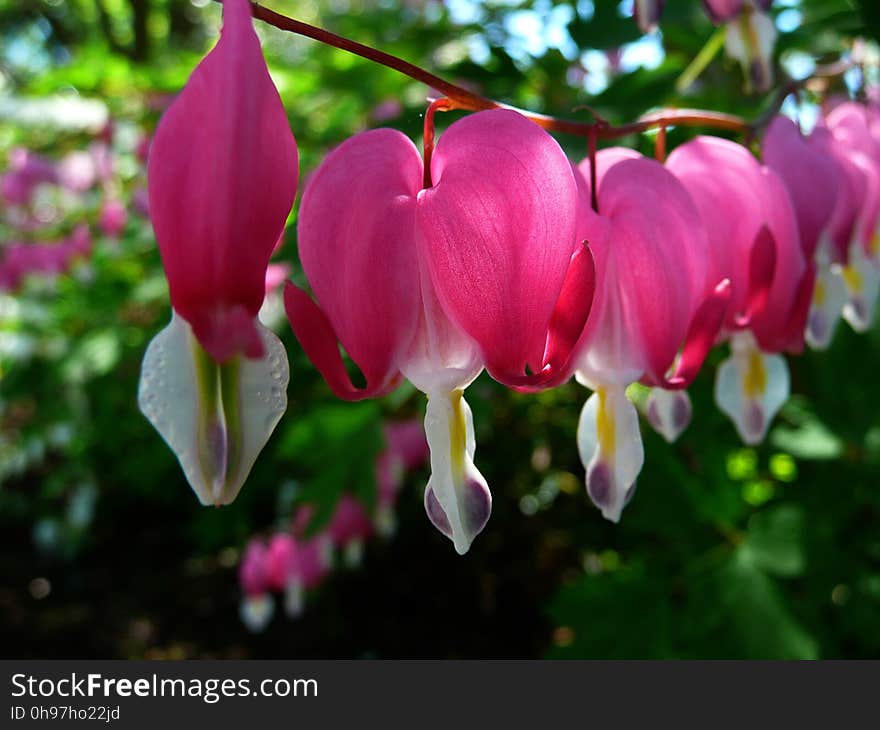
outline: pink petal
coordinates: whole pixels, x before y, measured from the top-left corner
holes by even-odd
[[[741,12],[746,0],[702,0],[704,7],[712,22],[717,25],[732,19]]]
[[[865,198],[867,185],[863,174],[851,157],[852,151],[843,143],[834,137],[826,127],[816,127],[808,139],[809,145],[828,155],[834,162],[837,168],[837,176],[839,188],[836,204],[829,223],[829,228],[833,249],[827,252],[835,262],[843,263],[847,260],[849,245],[852,239]]]
[[[272,590],[282,592],[286,589],[288,582],[297,569],[298,558],[296,542],[290,534],[282,532],[273,535],[269,542],[266,554],[266,579],[267,587]]]
[[[845,102],[829,112],[825,120],[827,126],[837,138],[871,158],[876,162],[880,162],[880,141],[871,132],[871,117],[868,109],[865,105],[855,102]]]
[[[761,345],[769,347],[786,328],[799,283],[806,268],[791,200],[781,179],[769,168],[762,168],[745,147],[719,138],[699,137],[672,151],[666,165],[685,184],[705,223],[717,275],[732,280],[732,298],[725,325],[732,331],[744,325],[744,314]],[[769,245],[771,238],[775,254],[770,256]],[[772,275],[772,280],[767,290],[767,278]]]
[[[249,542],[239,565],[239,579],[243,592],[247,595],[260,595],[267,590],[267,549],[261,540],[254,539]]]
[[[737,314],[736,323],[738,327],[748,327],[754,317],[765,309],[773,282],[776,265],[776,242],[767,226],[763,225],[756,236],[749,257],[749,288],[744,312]]]
[[[717,285],[712,294],[704,300],[692,320],[674,373],[669,376],[656,377],[650,374],[643,380],[646,384],[675,390],[687,388],[697,375],[708,353],[716,342],[722,327],[730,299],[730,281],[726,279]]]
[[[120,200],[111,197],[104,200],[99,215],[99,225],[103,233],[109,237],[117,238],[123,231],[127,222],[128,215],[125,206]]]
[[[803,325],[799,329],[799,342],[792,343],[789,335],[792,324],[792,313],[797,307],[800,286],[807,268],[799,238],[795,216],[789,195],[780,177],[766,166],[761,170],[766,180],[763,197],[766,208],[766,223],[776,245],[776,253],[773,280],[765,307],[752,318],[751,329],[764,352],[778,352],[786,349],[786,344],[791,343],[797,352],[803,348]]]
[[[535,374],[543,369],[549,327],[576,245],[575,230],[576,188],[570,166],[558,144],[544,131],[515,112],[504,110],[478,112],[455,123],[442,135],[432,160],[431,171],[434,186],[419,195],[418,220],[421,248],[440,302],[450,318],[480,345],[489,373],[502,383],[515,382],[530,369]]]
[[[395,388],[399,383],[399,374],[394,371],[381,373],[371,380],[370,374],[365,372],[367,383],[366,388],[358,388],[353,385],[347,372],[339,349],[337,337],[328,318],[306,293],[288,281],[284,291],[284,302],[287,315],[296,336],[305,353],[321,374],[335,395],[346,400],[358,400],[385,394]]]
[[[770,125],[762,142],[762,154],[764,163],[780,175],[788,190],[796,214],[802,247],[806,258],[812,261],[822,233],[829,225],[837,200],[839,185],[837,167],[828,153],[810,145],[802,135],[797,125],[786,117],[778,115]]]
[[[414,228],[416,198],[422,182],[422,167],[418,150],[401,132],[381,128],[356,135],[331,152],[311,178],[303,196],[298,219],[298,248],[303,268],[323,315],[295,286],[286,287],[285,301],[291,324],[301,344],[338,396],[349,399],[367,397],[387,391],[399,378],[399,360],[415,334],[420,311],[419,273]],[[365,376],[368,387],[363,391],[355,390],[345,372],[336,344],[337,338]]]
[[[344,546],[355,540],[365,540],[373,534],[373,526],[361,502],[350,494],[343,494],[339,500],[333,515],[328,525],[327,530],[335,545]]]
[[[724,277],[731,280],[731,302],[726,324],[729,329],[736,329],[736,316],[747,310],[750,296],[750,259],[752,249],[761,226],[765,224],[764,207],[760,197],[763,180],[759,165],[746,148],[729,141],[712,137],[699,137],[673,150],[665,165],[686,187],[703,219],[711,251],[711,266],[717,281]]]
[[[596,303],[581,345],[587,348],[579,367],[590,380],[608,383],[621,379],[630,382],[644,374],[650,380],[661,381],[686,337],[691,321],[707,291],[708,246],[700,219],[683,186],[659,163],[645,158],[621,160],[602,171],[604,151],[598,154],[599,178],[599,216],[581,216],[579,235],[590,241],[596,260],[598,286]],[[608,154],[621,159],[616,151]],[[585,161],[580,168],[582,174],[586,167]]]
[[[510,374],[505,377],[505,384],[521,392],[535,392],[560,385],[570,378],[577,366],[577,357],[591,311],[596,287],[596,267],[590,248],[586,244],[575,250],[558,300],[550,322],[542,370],[537,373],[521,376]]]
[[[169,283],[172,305],[192,326],[196,337],[215,359],[222,360],[243,343],[259,341],[243,335],[234,324],[247,314],[253,323],[264,298],[265,272],[273,246],[283,228],[296,192],[298,154],[281,101],[268,73],[246,0],[225,0],[224,25],[219,42],[193,72],[185,88],[163,116],[152,142],[148,165],[149,207]],[[234,337],[225,342],[227,323]]]
[[[780,333],[777,345],[775,349],[794,354],[800,354],[804,349],[806,329],[816,281],[817,273],[816,265],[810,261],[797,289],[788,318],[788,326]]]
[[[292,267],[286,263],[275,263],[268,265],[265,277],[265,287],[266,293],[273,291],[283,284],[292,273]]]

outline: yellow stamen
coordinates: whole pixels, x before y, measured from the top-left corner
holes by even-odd
[[[450,447],[451,462],[456,481],[460,480],[463,476],[465,471],[465,459],[467,443],[466,434],[466,422],[464,410],[462,406],[463,391],[459,389],[451,392],[449,398],[452,411],[452,417],[449,423]]]
[[[597,436],[600,452],[608,458],[613,458],[616,437],[614,419],[613,414],[607,403],[607,392],[603,387],[596,390],[599,400],[597,414]]]
[[[745,375],[743,381],[743,390],[744,394],[747,399],[754,399],[763,396],[767,386],[767,374],[761,354],[757,349],[752,349],[748,355],[748,361]]]
[[[880,257],[880,231],[876,231],[871,240],[870,250],[871,256],[875,258]]]
[[[842,275],[847,286],[851,292],[856,294],[861,293],[863,286],[863,282],[861,274],[855,266],[849,265],[842,268]]]
[[[818,307],[824,306],[827,296],[826,288],[824,282],[820,279],[816,280],[813,296],[813,303]]]

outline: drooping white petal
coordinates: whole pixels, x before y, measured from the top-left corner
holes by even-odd
[[[305,589],[301,579],[297,577],[292,577],[288,579],[285,587],[284,604],[285,613],[289,618],[294,619],[298,618],[303,614],[305,607]]]
[[[843,316],[856,332],[864,332],[869,329],[873,321],[877,299],[880,292],[880,267],[875,259],[868,257],[860,243],[853,243],[850,248],[849,263],[841,269],[841,276],[845,284],[847,299],[843,309]]]
[[[586,470],[586,483],[588,495],[600,510],[605,518],[613,522],[619,522],[622,511],[635,489],[635,482],[644,462],[644,452],[636,409],[626,396],[624,386],[600,386],[585,404],[580,416],[577,435],[578,448],[581,460]]]
[[[280,341],[271,331],[257,324],[266,354],[260,359],[235,358],[219,366],[202,350],[185,320],[173,312],[171,323],[152,340],[146,351],[142,365],[138,396],[139,407],[177,456],[186,477],[202,504],[223,505],[233,501],[247,477],[257,457],[286,409],[289,372],[286,354]]]
[[[245,596],[242,600],[240,607],[240,617],[246,628],[253,633],[258,633],[264,630],[271,620],[274,614],[274,600],[270,594],[260,594],[262,595]]]
[[[343,553],[343,561],[346,567],[350,569],[359,567],[363,559],[364,545],[362,539],[352,539],[345,547]]]
[[[686,390],[668,390],[656,387],[651,389],[645,404],[645,415],[652,428],[660,434],[669,443],[673,443],[689,424],[692,416],[692,405]]]
[[[747,80],[748,88],[754,86],[757,91],[766,91],[772,84],[772,55],[777,33],[773,18],[746,4],[739,16],[727,23],[725,35],[725,49],[728,56],[739,61]]]
[[[377,534],[383,538],[388,539],[393,536],[397,528],[397,520],[393,505],[381,504],[377,508],[374,520],[374,524]]]
[[[788,367],[784,358],[779,355],[767,355],[760,351],[752,335],[746,331],[735,335],[731,339],[731,356],[721,364],[716,374],[715,389],[715,400],[720,409],[732,419],[743,442],[750,445],[758,444],[763,440],[773,418],[789,396],[790,388]]]
[[[485,479],[474,465],[475,441],[472,413],[460,389],[449,392],[436,392],[429,395],[425,419],[425,429],[430,452],[431,476],[426,487],[424,500],[426,511],[433,524],[453,541],[456,551],[460,554],[467,552],[473,540],[485,526],[491,513],[491,496]]]
[[[832,339],[847,299],[846,287],[840,272],[840,267],[827,264],[817,267],[817,275],[805,335],[805,339],[812,349],[819,350],[827,349]]]

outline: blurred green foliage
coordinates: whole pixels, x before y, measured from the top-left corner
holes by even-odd
[[[317,503],[316,525],[327,518],[343,488],[370,500],[383,419],[421,415],[423,398],[407,387],[377,403],[347,404],[336,402],[283,325],[292,371],[289,409],[234,506],[220,510],[199,508],[172,455],[136,409],[138,366],[147,342],[169,318],[166,287],[149,224],[133,218],[119,243],[99,237],[94,255],[68,275],[49,281],[34,279],[0,302],[0,631],[8,655],[241,656],[864,657],[880,654],[880,423],[879,332],[858,337],[842,325],[831,350],[791,360],[794,394],[764,446],[745,449],[712,402],[712,377],[723,352],[716,352],[691,390],[695,422],[673,447],[645,428],[646,463],[635,498],[617,527],[604,522],[585,496],[574,436],[585,391],[574,383],[532,397],[511,393],[482,376],[469,392],[477,429],[477,461],[494,493],[494,516],[466,558],[458,558],[421,512],[422,475],[411,480],[400,502],[400,532],[392,542],[371,547],[360,573],[335,579],[313,598],[301,624],[277,623],[263,637],[249,637],[238,624],[235,558],[248,536],[285,522],[294,503]],[[695,0],[669,0],[662,22],[662,55],[640,37],[622,2],[511,0],[484,3],[402,0],[275,1],[270,7],[404,57],[494,98],[534,110],[589,120],[584,104],[615,123],[664,105],[700,107],[758,117],[775,96],[746,96],[737,65],[717,52],[691,85],[679,91],[677,81],[716,32]],[[87,145],[96,131],[75,124],[22,124],[15,115],[25,101],[98,99],[119,122],[149,131],[167,94],[177,92],[214,37],[220,13],[216,3],[175,0],[0,0],[0,151],[23,145],[54,157]],[[368,126],[392,125],[419,139],[427,89],[413,81],[337,50],[260,25],[259,32],[300,148],[302,180],[345,137]],[[788,0],[773,11],[789,15],[777,47],[779,62],[834,60],[859,35],[879,37],[875,4],[867,0]],[[94,193],[65,219],[95,222],[98,198]],[[294,211],[278,259],[296,262]],[[127,197],[143,179],[132,160],[119,176]],[[603,62],[605,52],[626,45],[620,69]],[[559,138],[575,160],[584,155],[582,140]],[[698,130],[671,129],[670,147]],[[623,141],[652,153],[648,135]],[[4,224],[0,244],[16,235]]]

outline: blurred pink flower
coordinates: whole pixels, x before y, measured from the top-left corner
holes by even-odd
[[[136,155],[141,162],[146,163],[148,159],[150,147],[152,142],[151,136],[147,134],[142,134],[137,142],[136,151]]]
[[[40,183],[56,183],[58,178],[58,173],[54,162],[27,149],[18,147],[10,150],[8,157],[9,164],[7,170],[0,179],[0,194],[9,203],[22,205],[29,203],[34,190]]]
[[[61,185],[72,192],[79,193],[87,191],[95,184],[98,172],[95,160],[89,152],[78,150],[69,153],[62,158],[58,167],[58,180]]]
[[[394,512],[399,490],[403,483],[405,472],[422,466],[427,463],[430,454],[422,422],[418,418],[407,421],[387,422],[384,428],[386,446],[378,455],[375,467],[376,491],[376,511],[375,520],[377,532],[386,537],[393,533],[395,526]]]
[[[87,256],[91,250],[92,239],[88,227],[84,224],[77,226],[67,239],[59,242],[40,242],[36,243],[16,242],[6,244],[0,255],[0,290],[16,291],[27,276],[36,275],[51,277],[66,273],[76,259]]]
[[[370,115],[373,122],[380,123],[398,118],[403,112],[403,106],[399,100],[392,98],[381,102],[372,108]]]
[[[329,534],[335,546],[343,551],[343,557],[348,567],[354,567],[360,564],[362,556],[364,542],[373,535],[373,525],[361,502],[350,494],[343,494],[337,504],[336,509],[327,528]]]
[[[248,543],[239,565],[238,575],[243,597],[240,609],[240,615],[243,622],[248,629],[253,632],[262,631],[270,621],[274,612],[274,604],[269,591],[268,576],[269,556],[268,551],[262,540],[255,538]]]
[[[143,187],[138,187],[132,194],[132,199],[131,206],[133,211],[144,218],[149,218],[149,198],[147,189]]]
[[[128,215],[126,207],[118,198],[109,197],[104,199],[99,215],[99,226],[105,235],[112,238],[118,238],[121,234],[126,226]]]

